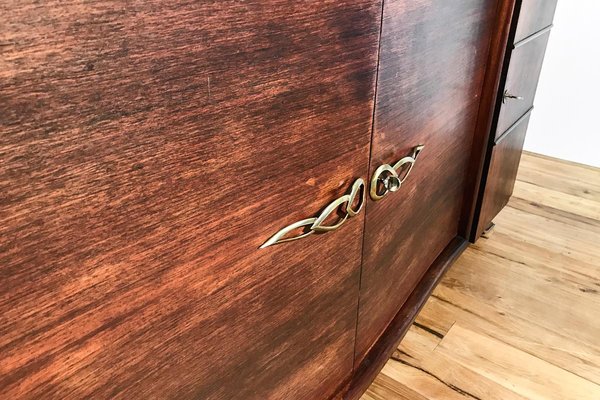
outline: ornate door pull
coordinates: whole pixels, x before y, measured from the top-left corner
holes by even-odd
[[[280,230],[262,245],[259,247],[262,249],[273,245],[296,240],[306,237],[314,233],[322,233],[336,230],[342,226],[347,219],[359,214],[364,205],[366,194],[365,183],[362,178],[358,178],[353,184],[349,193],[333,201],[316,217],[305,219],[294,223]],[[339,209],[343,212],[343,216],[334,223],[329,225],[324,224],[326,219]],[[295,236],[285,237],[291,232],[304,226],[308,230]],[[356,209],[352,206],[357,200]]]
[[[374,173],[370,183],[370,196],[374,201],[378,201],[390,193],[398,190],[408,177],[420,153],[423,149],[425,145],[419,145],[414,147],[410,156],[407,156],[401,159],[392,166],[388,164],[384,164],[377,168]]]
[[[260,247],[261,249],[274,245],[301,239],[316,233],[323,233],[337,230],[345,223],[347,219],[355,216],[360,213],[364,205],[366,196],[366,186],[363,178],[358,178],[354,182],[349,193],[332,201],[318,216],[301,220],[282,228],[264,243]],[[388,164],[381,165],[375,172],[371,181],[370,190],[370,195],[373,200],[377,201],[385,197],[388,193],[397,191],[408,177],[424,145],[414,147],[411,155],[402,158],[392,166]],[[342,211],[342,216],[334,223],[328,224],[324,222],[338,210]],[[294,236],[287,236],[293,231],[305,227],[304,231]],[[352,205],[357,202],[355,209]]]

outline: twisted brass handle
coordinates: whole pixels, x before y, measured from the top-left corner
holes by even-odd
[[[370,196],[375,202],[380,200],[390,193],[397,191],[409,176],[420,153],[423,149],[425,145],[419,145],[414,147],[410,156],[407,156],[401,159],[392,166],[388,164],[384,164],[376,169],[371,180],[370,187]]]
[[[358,178],[353,184],[349,193],[333,201],[316,217],[304,219],[287,226],[279,231],[264,243],[260,248],[265,248],[273,245],[296,240],[306,237],[314,233],[322,233],[336,230],[340,228],[347,219],[355,216],[360,213],[364,205],[366,195],[365,184],[363,178]],[[325,220],[342,206],[343,216],[333,224],[329,225],[325,225]],[[307,231],[295,236],[286,237],[290,232],[303,227],[308,229]],[[359,201],[355,208],[351,207],[357,199],[360,195]]]

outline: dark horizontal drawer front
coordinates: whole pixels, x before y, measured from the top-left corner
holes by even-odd
[[[485,229],[489,224],[508,202],[513,192],[515,182],[524,142],[531,112],[531,109],[519,120],[496,142],[492,151],[492,156],[480,215],[479,230]]]
[[[501,107],[495,137],[499,137],[532,107],[548,39],[550,31],[547,31],[532,40],[524,42],[513,50],[509,68],[504,89],[504,93],[519,98],[510,98],[505,96],[503,103]]]
[[[514,41],[516,43],[541,30],[551,25],[553,20],[557,2],[557,0],[523,0]]]

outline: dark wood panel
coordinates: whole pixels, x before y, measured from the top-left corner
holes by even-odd
[[[437,285],[441,280],[445,273],[466,248],[469,243],[464,239],[456,236],[436,259],[424,275],[417,286],[388,327],[385,332],[366,357],[355,372],[354,378],[345,396],[345,400],[358,400],[366,390],[384,366],[398,345],[413,323],[416,317]]]
[[[529,111],[512,127],[502,136],[493,148],[489,170],[479,218],[478,232],[482,232],[492,221],[495,217],[507,204],[512,194],[516,178],[526,133],[531,111]]]
[[[533,106],[534,99],[542,66],[550,31],[546,31],[541,35],[531,40],[524,42],[512,51],[504,89],[508,94],[519,97],[518,99],[514,98],[506,98],[501,105],[498,120],[495,138],[499,137]]]
[[[520,41],[533,34],[551,25],[553,21],[554,16],[558,0],[522,0],[522,4],[520,8],[519,17],[515,37],[515,43]]]
[[[261,250],[257,248],[272,234],[289,223],[312,216],[367,172],[381,6],[376,0],[318,1],[183,1],[77,2],[8,0],[2,3],[0,106],[0,398],[69,398],[320,399],[331,395],[352,371],[363,217],[353,218],[341,230]]]
[[[459,235],[474,241],[473,233],[478,215],[478,204],[479,194],[482,189],[482,181],[485,176],[488,151],[493,143],[492,127],[496,108],[499,88],[503,85],[502,80],[502,72],[506,66],[504,62],[511,31],[512,21],[516,0],[499,0],[489,52],[482,93],[480,103],[475,134],[472,146],[471,155],[467,176],[466,188],[463,203],[463,209],[459,231]]]
[[[381,164],[394,162],[408,154],[413,146],[421,143],[425,146],[410,176],[401,189],[380,201],[367,203],[367,213],[356,351],[356,362],[362,361],[371,347],[383,333],[428,267],[457,234],[467,169],[478,111],[486,62],[497,5],[496,0],[472,0],[459,2],[413,1],[398,1],[385,2],[376,106],[375,127],[370,168],[372,173]]]

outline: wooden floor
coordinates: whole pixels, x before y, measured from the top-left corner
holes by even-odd
[[[496,228],[489,239],[481,239],[464,253],[439,285],[399,347],[362,400],[485,399],[553,399],[600,400],[600,170],[531,154],[524,154],[512,200],[495,220]]]

